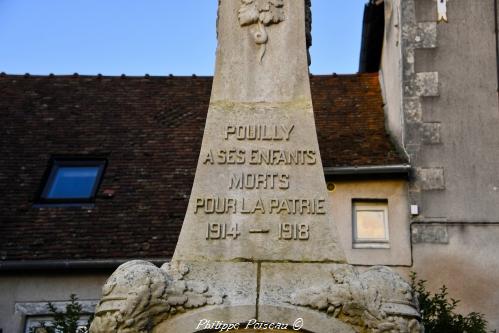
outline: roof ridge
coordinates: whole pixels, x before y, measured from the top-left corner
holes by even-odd
[[[77,73],[67,74],[55,74],[51,73],[47,74],[33,74],[29,73],[19,74],[13,74],[2,72],[0,74],[0,78],[33,78],[37,79],[44,78],[86,78],[84,79],[93,78],[98,79],[102,78],[111,79],[121,79],[125,78],[138,79],[151,78],[155,79],[162,78],[173,78],[186,79],[199,78],[204,79],[208,78],[212,79],[213,75],[199,75],[195,74],[189,75],[175,75],[171,74],[165,75],[152,75],[148,74],[140,75],[132,75],[122,74],[116,75],[90,74],[81,74]],[[375,72],[373,73],[356,73],[338,74],[334,73],[332,74],[315,74],[311,73],[309,77],[375,77],[379,76],[379,73]]]

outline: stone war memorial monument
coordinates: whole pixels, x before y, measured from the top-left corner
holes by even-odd
[[[145,332],[172,333],[234,331],[296,331],[322,333],[339,332],[422,332],[417,307],[409,284],[388,268],[379,266],[360,271],[347,263],[331,215],[316,133],[309,81],[307,49],[310,31],[310,2],[303,0],[220,0],[218,11],[218,44],[215,76],[203,140],[189,204],[174,256],[171,261],[159,268],[145,261],[133,261],[120,266],[107,281],[91,327],[91,333],[141,333]]]

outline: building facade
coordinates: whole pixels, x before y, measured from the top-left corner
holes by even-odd
[[[321,156],[338,232],[349,263],[360,266],[388,265],[407,277],[412,270],[428,281],[432,290],[447,284],[452,297],[462,300],[459,310],[484,312],[492,330],[499,328],[499,260],[493,255],[498,251],[499,222],[498,135],[496,130],[499,120],[497,61],[497,7],[494,0],[475,1],[457,0],[446,2],[448,23],[438,24],[437,2],[431,0],[387,0],[370,2],[366,7],[360,75],[311,76],[311,88]],[[92,312],[106,279],[119,264],[132,259],[144,259],[160,264],[169,260],[173,254],[187,206],[202,138],[212,81],[210,77],[186,77],[20,76],[1,74],[0,79],[0,113],[2,120],[0,179],[1,198],[0,209],[0,332],[27,332],[30,326],[47,318],[46,302],[51,301],[63,307],[71,293],[78,294],[86,312]],[[59,175],[62,183],[64,167],[77,167],[97,170],[83,201],[57,182]]]
[[[411,222],[413,269],[432,284],[433,288],[445,284],[454,298],[463,300],[459,310],[485,312],[493,329],[498,327],[499,294],[496,292],[499,274],[499,260],[494,254],[498,251],[499,221],[499,176],[496,170],[499,163],[498,132],[499,117],[498,104],[497,1],[472,1],[392,0],[384,3],[384,32],[380,71],[380,78],[384,95],[387,126],[392,136],[409,158],[412,169],[408,192],[409,207],[413,207]]]
[[[2,95],[1,106],[5,132],[2,136],[3,162],[1,179],[3,192],[1,233],[2,240],[0,326],[5,332],[22,332],[47,316],[46,301],[58,302],[62,307],[72,293],[76,294],[89,310],[100,297],[100,289],[106,279],[118,265],[128,260],[140,258],[160,264],[169,260],[173,254],[189,198],[202,137],[212,82],[211,77],[144,77],[24,76],[2,75],[0,81]],[[399,153],[384,127],[385,121],[378,73],[337,76],[315,76],[310,79],[322,159],[335,207],[335,211],[350,261],[365,265],[398,263],[404,265],[410,265],[409,225],[407,218],[406,192],[408,172],[407,160]],[[51,201],[51,192],[47,188],[57,186],[55,172],[71,166],[96,167],[100,161],[106,162],[95,192],[87,201]],[[381,247],[373,250],[366,248],[353,249],[352,208],[354,202],[380,203],[386,207],[387,226],[381,228],[389,233]]]

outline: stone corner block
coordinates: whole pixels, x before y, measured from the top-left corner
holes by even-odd
[[[422,116],[423,110],[421,100],[419,97],[404,97],[404,107],[405,119],[406,123],[412,124],[414,123],[419,125],[422,121]]]
[[[422,136],[424,145],[425,144],[431,145],[434,144],[438,144],[442,143],[441,138],[441,123],[437,122],[425,122],[422,126],[422,130],[423,134]]]
[[[423,23],[418,23],[418,25],[414,39],[414,48],[437,48],[437,22],[421,22]]]
[[[411,235],[413,244],[449,244],[449,236],[447,226],[439,224],[437,225],[432,224],[428,225],[420,224],[416,224],[412,227],[412,231]]]
[[[439,77],[438,72],[424,72],[420,73],[416,73],[415,78],[413,82],[415,95],[423,97],[432,97],[439,96]]]
[[[431,168],[417,168],[417,177],[421,184],[421,189],[426,191],[435,190],[445,190],[445,183],[444,168],[440,167],[435,167]]]

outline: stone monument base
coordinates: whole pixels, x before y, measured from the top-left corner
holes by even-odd
[[[190,262],[178,262],[168,263],[159,268],[145,261],[131,261],[119,267],[103,287],[103,297],[96,310],[96,315],[91,327],[91,333],[141,333],[145,332],[176,333],[264,330],[268,333],[271,329],[282,332],[286,330],[321,333],[388,332],[416,333],[421,331],[416,303],[410,287],[400,276],[387,267],[375,266],[361,273],[355,267],[345,264],[310,263]]]

